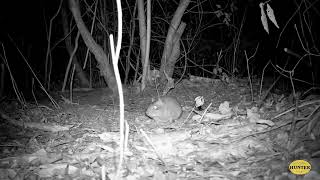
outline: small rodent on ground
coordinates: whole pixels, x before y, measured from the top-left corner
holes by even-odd
[[[153,119],[157,121],[170,121],[170,122],[177,119],[181,116],[182,112],[182,109],[180,104],[176,98],[171,96],[165,96],[161,97],[156,101],[150,104],[147,109],[146,114],[148,116]]]

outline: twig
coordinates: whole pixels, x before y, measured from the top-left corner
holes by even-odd
[[[129,130],[124,128],[125,124],[124,115],[124,106],[123,93],[121,80],[119,72],[118,64],[120,51],[122,39],[122,11],[121,4],[120,0],[117,0],[118,20],[118,36],[117,41],[116,48],[114,48],[114,39],[112,33],[110,36],[110,43],[112,59],[113,66],[118,89],[119,101],[120,111],[120,115],[119,119],[120,123],[120,153],[119,162],[117,170],[117,179],[121,178],[120,177],[121,169],[124,157],[125,137],[124,137],[126,133],[125,130]]]
[[[95,6],[94,14],[91,27],[90,33],[92,36],[94,26],[95,24],[96,16],[97,6],[99,1],[96,1]],[[87,62],[89,54],[89,48],[87,48],[86,53],[85,60],[83,65],[83,69],[85,69]]]
[[[73,58],[78,48],[78,43],[79,45],[78,41],[80,36],[80,32],[79,30],[75,39],[75,46],[71,55],[69,59],[69,60],[66,70],[63,83],[62,90],[60,91],[65,92],[66,85],[68,76],[71,66]]]
[[[34,91],[34,78],[32,78],[31,82],[32,80],[31,92],[34,99],[36,103],[37,107],[39,107],[39,105],[36,97]]]
[[[291,78],[287,75],[282,73],[285,72],[284,71],[288,71],[286,70],[285,70],[279,66],[278,65],[274,65],[272,62],[271,64],[276,71],[281,75],[284,77],[289,78]],[[311,85],[313,84],[306,81],[300,79],[294,78],[292,78],[293,80],[304,83],[310,85]],[[280,71],[280,70],[283,71],[284,72],[281,72]]]
[[[250,100],[254,101],[253,93],[253,89],[252,84],[250,72],[249,63],[250,59],[254,57],[256,55],[259,45],[259,43],[258,43],[254,53],[248,58],[246,51],[245,49],[244,52],[246,59],[246,64],[248,76],[250,86],[251,94],[252,99]]]
[[[33,70],[25,57],[17,46],[16,44],[10,36],[10,35],[8,36],[10,40],[14,45],[19,53],[23,59],[27,66],[30,70],[33,76],[39,84],[40,88],[42,89],[56,109],[60,109],[60,107],[57,103],[50,95],[46,90],[39,79],[38,78],[34,71]]]
[[[24,107],[26,106],[26,103],[21,93],[20,92],[15,80],[11,71],[8,61],[7,62],[6,52],[3,44],[0,45],[2,45],[2,49],[3,51],[4,57],[2,58],[8,70],[12,84],[12,86],[16,95],[17,98],[21,105]]]
[[[50,89],[51,70],[52,67],[50,66],[52,65],[51,58],[51,50],[50,52],[51,40],[52,24],[54,19],[56,18],[59,13],[63,3],[63,0],[60,0],[60,3],[58,8],[56,12],[50,20],[49,27],[48,38],[47,47],[45,63],[45,82],[47,89]],[[49,73],[48,70],[48,63],[50,62]],[[50,61],[49,59],[50,57]]]
[[[318,120],[319,122],[320,112],[320,105],[318,105],[315,109],[310,115],[309,118],[310,116],[310,120],[308,124],[307,132],[311,135],[312,131],[313,128],[314,130],[316,126],[315,125]]]
[[[236,38],[237,38],[234,45],[233,58],[232,72],[234,72],[236,61],[236,53],[240,43],[240,36],[242,32],[242,29],[246,18],[246,14],[247,10],[246,8],[242,19],[242,20],[239,31]]]
[[[295,138],[292,136],[296,135],[294,133],[295,129],[298,116],[298,102],[299,98],[297,97],[295,88],[292,77],[294,72],[295,71],[290,71],[289,76],[290,74],[290,80],[293,92],[293,96],[295,101],[295,109],[294,116],[292,118],[292,122],[291,126],[290,133],[287,145],[287,149],[291,149],[290,148],[292,141]]]
[[[148,136],[143,130],[144,129],[140,129],[140,131],[143,136],[151,146],[153,149],[155,153],[158,157],[161,162],[165,165],[166,165],[166,164],[161,155],[157,150],[156,148]]]
[[[261,100],[262,88],[263,81],[264,77],[265,70],[270,63],[271,61],[270,59],[267,64],[264,66],[261,77],[260,86],[259,93],[259,97],[260,101],[263,101],[264,99]],[[271,87],[273,87],[272,85]]]
[[[276,46],[277,49],[279,44],[280,42],[280,38],[281,40],[282,35],[289,23],[300,9],[302,4],[303,4],[304,1],[301,1],[301,3],[296,10],[289,19],[286,23],[281,32],[278,39]]]
[[[133,48],[135,29],[136,24],[135,21],[135,16],[137,8],[137,1],[136,1],[132,15],[131,10],[130,12],[131,18],[130,25],[131,33],[129,46],[126,58],[126,64],[125,77],[124,84],[126,84],[128,83],[130,68],[131,70],[130,65],[131,53]],[[128,1],[126,1],[128,6],[129,6]],[[130,10],[130,8],[128,9]],[[136,71],[138,71],[137,69]],[[139,63],[139,60],[138,61]]]
[[[183,46],[184,54],[185,62],[183,72],[180,77],[180,79],[176,81],[175,85],[179,83],[183,78],[187,68],[187,62],[188,62],[187,58],[187,54],[186,49],[183,43],[181,42],[182,48]],[[181,39],[179,40],[181,41]]]
[[[70,95],[69,100],[70,98],[70,102],[73,102],[73,85],[74,75],[75,69],[75,65],[74,63],[71,76],[70,81],[69,87]]]
[[[311,105],[316,103],[320,103],[320,100],[314,100],[310,101],[306,101],[302,102],[299,106],[298,104],[298,108],[301,108],[305,106]],[[279,114],[272,118],[271,119],[271,120],[276,119],[294,110],[295,108],[296,107],[291,107],[291,108]]]
[[[199,125],[201,123],[203,118],[207,112],[210,107],[211,107],[212,103],[212,101],[204,111],[202,115],[201,116],[200,120],[199,121]]]

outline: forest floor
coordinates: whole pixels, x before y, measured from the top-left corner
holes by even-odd
[[[319,110],[320,100],[314,96],[305,98],[296,104],[292,94],[269,92],[264,100],[259,99],[268,92],[263,88],[260,95],[259,81],[254,81],[251,89],[246,79],[238,79],[227,82],[203,78],[196,80],[184,80],[175,87],[169,94],[177,98],[183,108],[183,116],[172,123],[160,126],[156,122],[145,115],[145,111],[152,101],[158,97],[156,89],[150,89],[138,95],[135,92],[135,88],[127,88],[124,94],[125,100],[125,119],[128,123],[129,131],[122,170],[122,179],[164,179],[168,180],[183,179],[223,179],[227,180],[242,179],[295,179],[296,175],[289,171],[289,164],[295,160],[304,160],[311,164],[311,171],[300,178],[307,179],[320,179],[320,114]],[[113,100],[110,89],[97,89],[82,91],[73,91],[71,100],[70,93],[55,93],[54,97],[60,108],[55,108],[48,100],[31,103],[23,107],[13,100],[4,100],[0,105],[0,179],[102,179],[103,173],[107,179],[116,179],[116,173],[119,160],[119,105]],[[202,110],[194,110],[194,99],[199,96],[203,96],[204,102]],[[294,120],[296,121],[294,131],[290,131]]]

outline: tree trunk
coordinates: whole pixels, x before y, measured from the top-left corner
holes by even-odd
[[[141,56],[141,60],[142,66],[144,66],[145,60],[146,42],[146,19],[144,11],[144,5],[143,0],[137,0],[138,2],[138,12],[139,26],[140,44]]]
[[[63,7],[62,10],[62,20],[64,36],[66,36],[65,41],[66,47],[69,54],[71,57],[72,51],[73,53],[74,48],[71,42],[71,35],[68,36],[69,30],[69,23],[67,18],[66,11]],[[73,56],[73,57],[72,61],[74,65],[75,63],[75,70],[77,78],[79,78],[81,88],[82,87],[89,87],[89,82],[79,62],[78,61],[76,56]]]
[[[141,90],[143,91],[145,88],[146,87],[150,69],[149,64],[150,45],[151,33],[151,0],[147,0],[147,20],[146,35],[143,39],[145,40],[145,58],[143,66],[143,73],[142,77]],[[144,11],[142,11],[143,13],[144,15]],[[141,10],[141,9],[142,8],[138,9]],[[139,20],[142,21],[142,19]],[[140,10],[139,12],[141,12]]]
[[[113,70],[108,61],[107,55],[105,53],[101,47],[94,40],[85,25],[82,19],[79,6],[79,1],[77,0],[69,0],[69,6],[71,11],[73,15],[78,28],[84,41],[86,45],[93,54],[94,54],[95,58],[98,62],[98,68],[100,69],[100,73],[104,78],[108,86],[108,87],[112,89],[114,95],[118,94],[117,93],[117,86],[115,76]]]
[[[190,2],[190,0],[181,0],[179,5],[170,24],[168,31],[162,56],[161,61],[161,65],[160,69],[161,75],[161,79],[162,83],[166,78],[167,77],[164,75],[164,71],[170,77],[172,77],[175,64],[180,54],[180,38],[184,30],[186,25],[185,23],[181,23],[181,19],[184,12]]]
[[[127,84],[129,79],[129,73],[131,68],[130,65],[130,59],[133,45],[134,41],[135,27],[136,27],[135,18],[137,6],[137,2],[136,1],[134,8],[134,10],[132,14],[130,25],[131,32],[129,33],[131,33],[130,38],[130,42],[128,52],[126,58],[125,77],[124,84]],[[137,70],[138,72],[138,69]]]

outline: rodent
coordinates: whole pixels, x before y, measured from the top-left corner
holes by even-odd
[[[181,116],[182,112],[182,110],[181,106],[177,100],[176,98],[169,96],[165,96],[161,97],[155,102],[149,105],[146,111],[146,115],[155,120],[155,121],[166,122],[171,122],[177,119]]]

